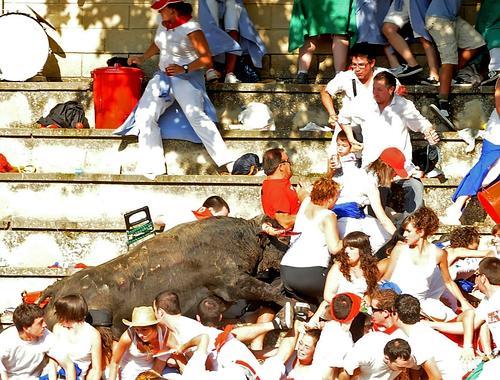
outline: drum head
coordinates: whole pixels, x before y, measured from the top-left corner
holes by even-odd
[[[36,75],[43,67],[48,57],[49,49],[48,38],[42,26],[34,19],[27,15],[21,14],[8,14],[0,16],[0,59],[0,79],[12,81],[24,81]]]

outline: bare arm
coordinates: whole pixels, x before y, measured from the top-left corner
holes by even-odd
[[[73,362],[70,358],[66,356],[64,359],[58,361],[58,364],[64,369],[66,377],[67,380],[76,380],[76,373],[75,366]]]
[[[140,56],[133,56],[129,57],[127,61],[129,65],[133,64],[137,64],[140,65],[153,56],[159,54],[159,49],[154,42],[153,42],[144,53]]]
[[[322,231],[324,233],[328,249],[331,255],[336,255],[342,248],[342,242],[339,237],[337,226],[337,219],[335,214],[331,212],[331,214],[324,218],[320,224],[320,228]]]
[[[387,265],[385,272],[381,280],[385,280],[390,281],[402,248],[405,246],[402,243],[398,243],[394,248],[392,251],[391,256],[388,258],[389,262]]]
[[[109,364],[110,369],[109,374],[109,380],[118,380],[118,371],[120,364],[122,358],[124,354],[130,347],[132,343],[130,336],[126,330],[120,338],[117,344],[114,346],[112,355],[111,360]]]
[[[465,248],[446,248],[445,250],[447,253],[447,259],[448,265],[453,264],[456,260],[466,258],[482,258],[488,256],[493,256],[496,254],[491,250],[473,250]]]
[[[338,278],[342,275],[336,263],[330,269],[327,275],[323,296],[323,300],[319,306],[318,306],[317,310],[311,319],[310,325],[316,325],[320,318],[320,317],[324,312],[330,301],[337,293],[339,285]]]
[[[325,109],[329,116],[329,120],[328,120],[330,125],[334,125],[337,119],[337,115],[331,95],[326,91],[326,87],[327,86],[323,87],[320,93],[322,103]]]
[[[212,67],[213,63],[212,55],[209,48],[205,35],[202,30],[198,30],[188,34],[188,36],[196,52],[197,52],[198,58],[192,62],[188,64],[188,72],[203,69],[208,69]],[[174,64],[170,64],[166,69],[166,73],[171,76],[185,73],[185,70],[180,65]]]
[[[275,218],[278,223],[283,227],[286,229],[291,228],[293,227],[295,223],[296,215],[292,215],[287,213],[276,212],[278,213],[275,213]]]
[[[447,288],[460,302],[462,310],[473,309],[473,308],[465,298],[454,281],[453,282],[449,273],[448,265],[447,252],[441,249],[435,248],[438,249],[437,258],[438,262],[436,263],[439,265],[444,284]]]
[[[101,368],[102,370],[102,350],[101,337],[99,332],[94,329],[93,332],[91,351],[91,366],[86,376],[86,380],[100,380],[102,373]]]
[[[397,230],[393,223],[387,215],[384,210],[380,198],[380,194],[377,188],[374,184],[367,187],[366,192],[370,202],[370,204],[378,220],[382,225],[387,232],[392,235]]]

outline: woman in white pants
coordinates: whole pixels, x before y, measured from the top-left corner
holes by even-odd
[[[153,42],[143,55],[128,58],[128,64],[141,64],[156,54],[160,55],[159,70],[148,84],[135,112],[135,125],[138,129],[140,156],[139,172],[152,177],[165,173],[165,162],[160,128],[158,128],[158,120],[165,110],[177,102],[192,127],[206,148],[209,154],[219,167],[226,165],[231,173],[233,160],[215,124],[206,112],[208,100],[204,86],[203,69],[212,67],[212,57],[205,37],[198,23],[192,20],[192,6],[180,0],[156,0],[151,7],[160,13],[162,21],[158,28]]]

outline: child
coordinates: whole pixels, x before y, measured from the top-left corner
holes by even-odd
[[[339,176],[342,172],[342,168],[351,167],[355,167],[359,168],[361,164],[361,160],[352,151],[352,146],[348,139],[346,133],[343,131],[339,131],[337,136],[333,135],[332,141],[328,150],[329,155],[327,175],[332,176]]]

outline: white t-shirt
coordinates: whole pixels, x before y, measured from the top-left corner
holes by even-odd
[[[373,77],[381,71],[386,71],[388,69],[375,67],[372,79],[366,84],[361,83],[361,82],[352,70],[340,72],[331,80],[328,83],[325,90],[332,96],[342,91],[344,94],[342,102],[342,107],[349,107],[352,103],[357,107],[362,107],[368,102],[373,102]],[[351,120],[348,121],[339,119],[339,123],[350,124]],[[354,96],[354,91],[356,91],[356,96]]]
[[[500,145],[500,117],[496,111],[496,109],[494,109],[488,121],[486,130],[483,135],[483,139],[487,140],[491,143],[496,145]]]
[[[403,331],[397,328],[391,335],[384,332],[376,331],[369,332],[357,341],[351,351],[346,355],[343,366],[347,373],[352,376],[357,367],[361,370],[358,380],[391,380],[395,378],[399,375],[400,371],[392,371],[384,362],[384,355],[383,350],[385,346],[390,340],[398,338],[407,339]]]
[[[57,343],[55,336],[47,328],[41,338],[36,341],[26,341],[20,338],[18,331],[15,327],[11,327],[0,333],[0,371],[6,371],[9,380],[35,380],[40,376],[45,364],[46,355],[51,357],[60,362],[65,356],[63,346]]]
[[[317,343],[314,354],[313,361],[314,365],[324,367],[343,368],[344,357],[353,348],[353,341],[352,336],[349,330],[345,331],[340,323],[336,321],[328,321],[325,325],[321,333],[320,338]]]
[[[434,358],[443,380],[454,380],[461,379],[464,374],[468,372],[460,358],[461,350],[458,345],[442,334],[421,322],[419,322],[412,326],[410,333],[408,337],[408,342],[416,359],[418,365],[421,365],[428,360]]]
[[[191,33],[201,29],[200,25],[195,21],[191,20],[173,29],[168,29],[160,23],[157,29],[154,40],[155,45],[160,49],[159,69],[164,71],[167,66],[171,64],[183,65],[188,64],[198,59],[198,55],[191,42],[188,36]]]
[[[296,217],[295,225],[293,230],[301,233],[291,239],[290,247],[282,259],[281,265],[299,268],[314,267],[328,267],[330,259],[330,255],[327,244],[324,232],[319,227],[324,218],[332,213],[329,209],[320,210],[313,218],[309,218],[305,213],[311,201],[308,196],[302,203]]]
[[[69,358],[81,369],[81,378],[85,378],[91,364],[92,358],[92,348],[93,338],[96,332],[94,327],[84,321],[83,323],[77,324],[77,328],[68,329],[61,326],[55,334],[57,340],[60,346],[65,348]]]
[[[492,335],[496,347],[500,347],[500,291],[497,290],[490,298],[485,298],[481,301],[476,310],[476,317],[486,322],[489,329]]]

